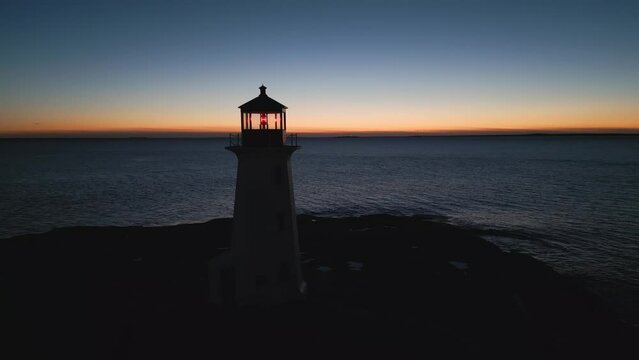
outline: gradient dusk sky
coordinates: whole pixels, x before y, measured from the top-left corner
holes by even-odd
[[[353,133],[360,131],[425,133],[524,131],[639,131],[639,1],[462,1],[375,1],[303,1],[299,0],[261,1],[0,1],[0,132],[1,136],[56,134],[119,134],[225,132],[239,130],[239,105],[258,95],[258,86],[264,83],[270,96],[288,106],[289,131]]]

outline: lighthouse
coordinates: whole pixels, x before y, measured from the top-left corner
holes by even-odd
[[[209,264],[211,295],[213,302],[238,306],[251,305],[266,306],[300,299],[306,291],[300,268],[298,236],[291,166],[291,155],[298,149],[296,137],[288,137],[286,133],[287,124],[286,111],[287,107],[266,95],[266,87],[262,85],[258,96],[240,106],[241,135],[236,138],[231,137],[227,149],[235,154],[238,161],[231,246],[230,251],[212,260]]]

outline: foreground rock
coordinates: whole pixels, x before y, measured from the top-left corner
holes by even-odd
[[[69,228],[38,235],[22,236],[0,242],[1,284],[0,315],[7,334],[3,351],[14,353],[10,358],[224,358],[231,354],[307,358],[383,356],[400,357],[502,355],[514,357],[609,357],[631,354],[633,343],[639,339],[636,329],[620,323],[599,298],[530,256],[503,252],[471,231],[417,217],[396,217],[382,215],[357,218],[332,219],[303,216],[298,217],[304,276],[308,284],[307,300],[268,309],[220,309],[207,304],[207,260],[225,250],[230,238],[231,220],[223,219],[201,224],[151,228]]]

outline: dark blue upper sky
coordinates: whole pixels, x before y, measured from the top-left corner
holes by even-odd
[[[629,127],[639,112],[639,3],[627,1],[321,1],[3,1],[0,6],[0,130],[10,130],[119,128],[191,128],[236,126],[236,106],[256,95],[257,87],[264,81],[273,97],[288,104],[303,129],[393,129],[405,130],[454,129],[509,128],[552,127],[599,127],[609,118],[612,127]]]

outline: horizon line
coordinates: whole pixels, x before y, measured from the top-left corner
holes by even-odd
[[[599,132],[581,131],[568,131],[564,132],[554,131],[549,132],[543,131],[519,132],[469,132],[439,133],[363,132],[328,133],[310,132],[300,132],[295,134],[304,136],[306,138],[354,138],[411,137],[519,137],[546,136],[639,136],[639,129],[630,131],[603,131]],[[137,134],[121,134],[105,133],[101,134],[91,133],[85,133],[79,134],[75,133],[61,134],[54,136],[39,134],[35,136],[6,136],[0,133],[0,140],[53,140],[57,139],[68,140],[78,139],[79,140],[115,140],[120,139],[124,140],[145,139],[227,139],[230,133],[179,133],[163,132],[161,133]]]
[[[303,136],[318,137],[356,136],[361,137],[396,136],[441,136],[528,135],[579,134],[639,134],[639,127],[567,127],[545,128],[489,128],[444,129],[422,130],[390,130],[346,129],[332,130],[300,128],[298,132],[293,129],[287,133],[295,133]],[[227,137],[231,134],[239,134],[241,129],[215,129],[179,128],[175,129],[165,128],[113,128],[111,129],[97,129],[85,130],[67,129],[31,131],[27,130],[0,131],[0,138],[136,138],[143,137],[160,138],[164,137],[179,138]]]

